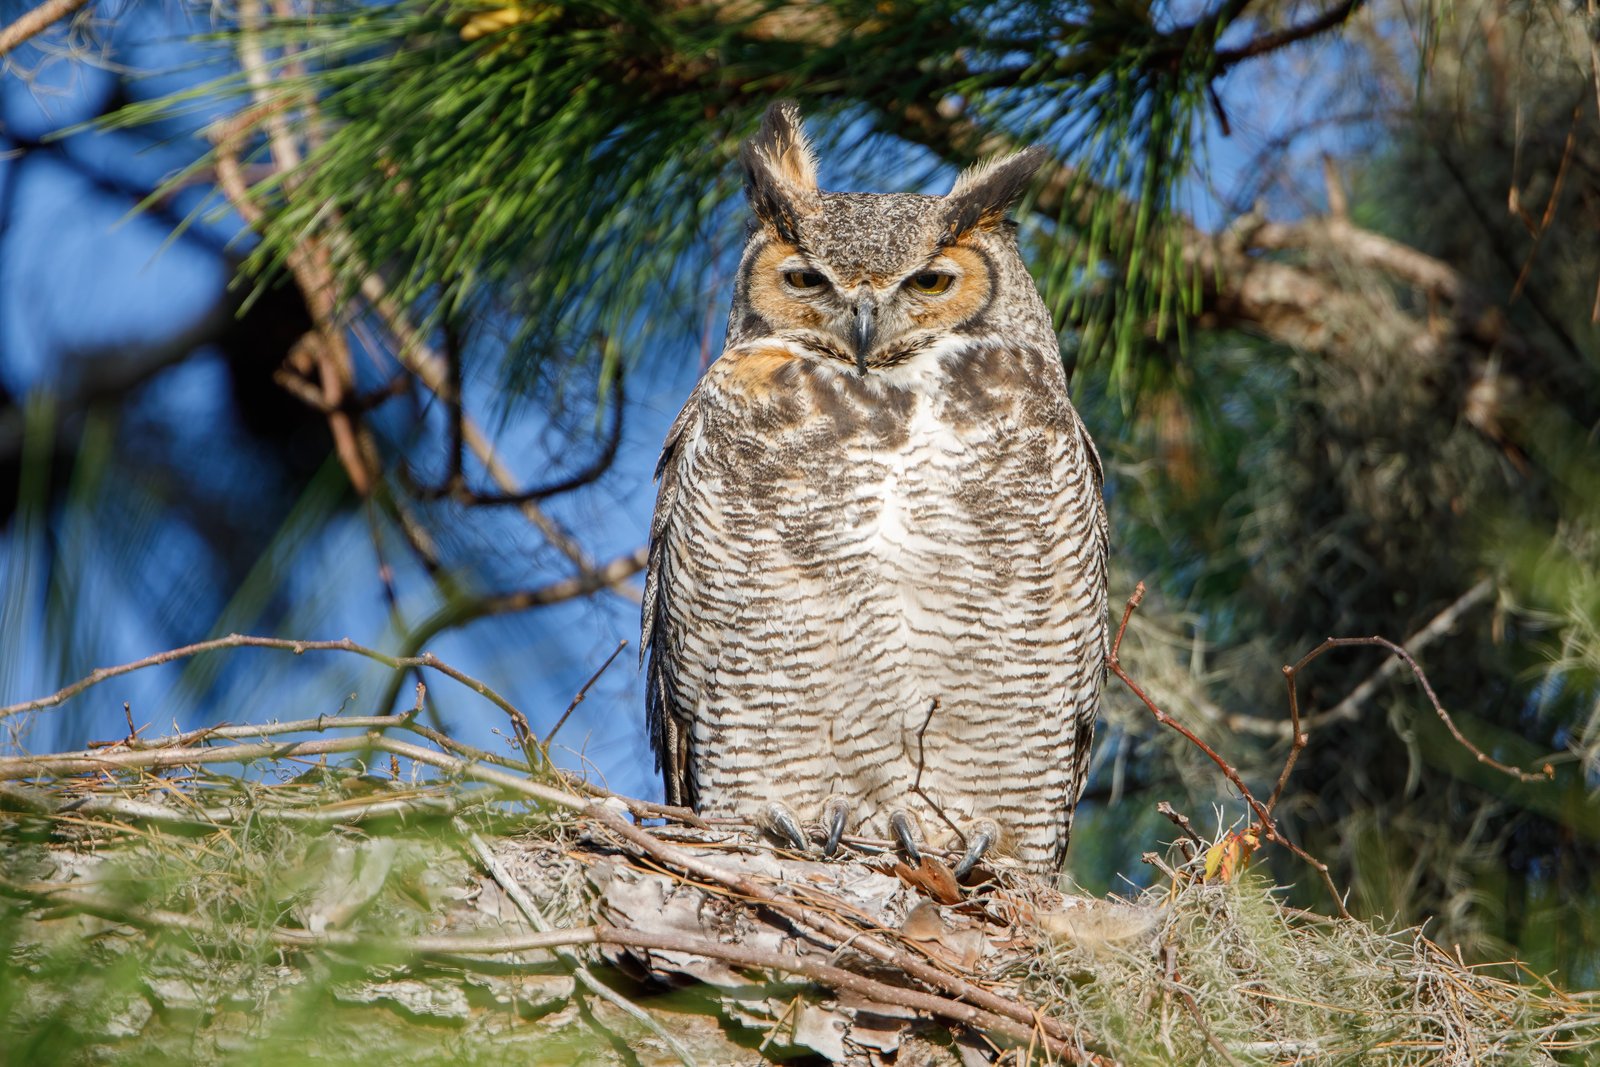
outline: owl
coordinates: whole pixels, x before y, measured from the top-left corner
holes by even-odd
[[[1045,156],[1033,148],[967,170],[945,196],[822,192],[814,158],[793,104],[776,104],[740,154],[753,218],[737,276],[725,344],[670,429],[660,460],[643,607],[649,733],[670,802],[760,826],[796,849],[834,854],[844,834],[888,841],[915,863],[927,847],[959,852],[958,876],[990,853],[1044,872],[1060,866],[1083,784],[1107,655],[1106,580],[1108,532],[1098,454],[1071,402],[1050,317],[1021,258],[1007,212]]]

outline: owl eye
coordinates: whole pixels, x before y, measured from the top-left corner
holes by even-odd
[[[954,275],[935,271],[926,271],[915,275],[909,280],[912,288],[919,292],[934,295],[946,292],[954,282]]]
[[[786,283],[790,286],[797,289],[813,289],[821,287],[827,283],[820,273],[809,271],[786,271],[783,276]]]

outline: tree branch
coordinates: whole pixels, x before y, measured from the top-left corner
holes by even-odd
[[[1364,5],[1365,0],[1343,0],[1343,2],[1304,22],[1260,35],[1235,48],[1219,49],[1216,56],[1219,71],[1243,61],[1267,54],[1338,28]]]
[[[45,0],[45,2],[25,13],[11,23],[0,29],[0,56],[5,56],[17,47],[48,29],[51,25],[74,14],[87,5],[91,0]]]

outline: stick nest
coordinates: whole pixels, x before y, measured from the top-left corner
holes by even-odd
[[[960,887],[937,857],[912,871],[876,842],[858,840],[840,862],[778,850],[754,834],[581,786],[553,771],[369,732],[327,739],[330,719],[310,742],[242,736],[134,741],[60,756],[0,758],[0,1023],[26,1062],[264,1059],[342,1063],[382,1056],[439,1062],[754,1063],[808,1056],[849,1063],[1551,1063],[1581,1061],[1600,1047],[1600,1002],[1563,992],[1511,965],[1469,966],[1419,934],[1293,910],[1251,876],[1206,880],[1203,854],[1161,868],[1161,883],[1126,901],[1075,896],[1008,869],[979,870]],[[245,774],[207,770],[249,758]]]

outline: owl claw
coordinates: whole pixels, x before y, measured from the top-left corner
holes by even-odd
[[[916,843],[914,829],[910,818],[904,811],[892,811],[888,820],[896,842],[913,865],[920,866],[922,861],[922,855]]]
[[[958,880],[968,874],[978,862],[999,838],[999,830],[997,824],[989,819],[979,819],[969,829],[966,836],[967,848],[962,858],[953,870],[954,875]]]
[[[761,827],[802,853],[810,852],[810,846],[799,821],[787,806],[777,802],[771,802],[761,808],[758,818]]]
[[[822,821],[826,836],[823,846],[823,856],[830,858],[835,854],[849,818],[851,807],[849,802],[840,797],[831,797],[824,806]]]

